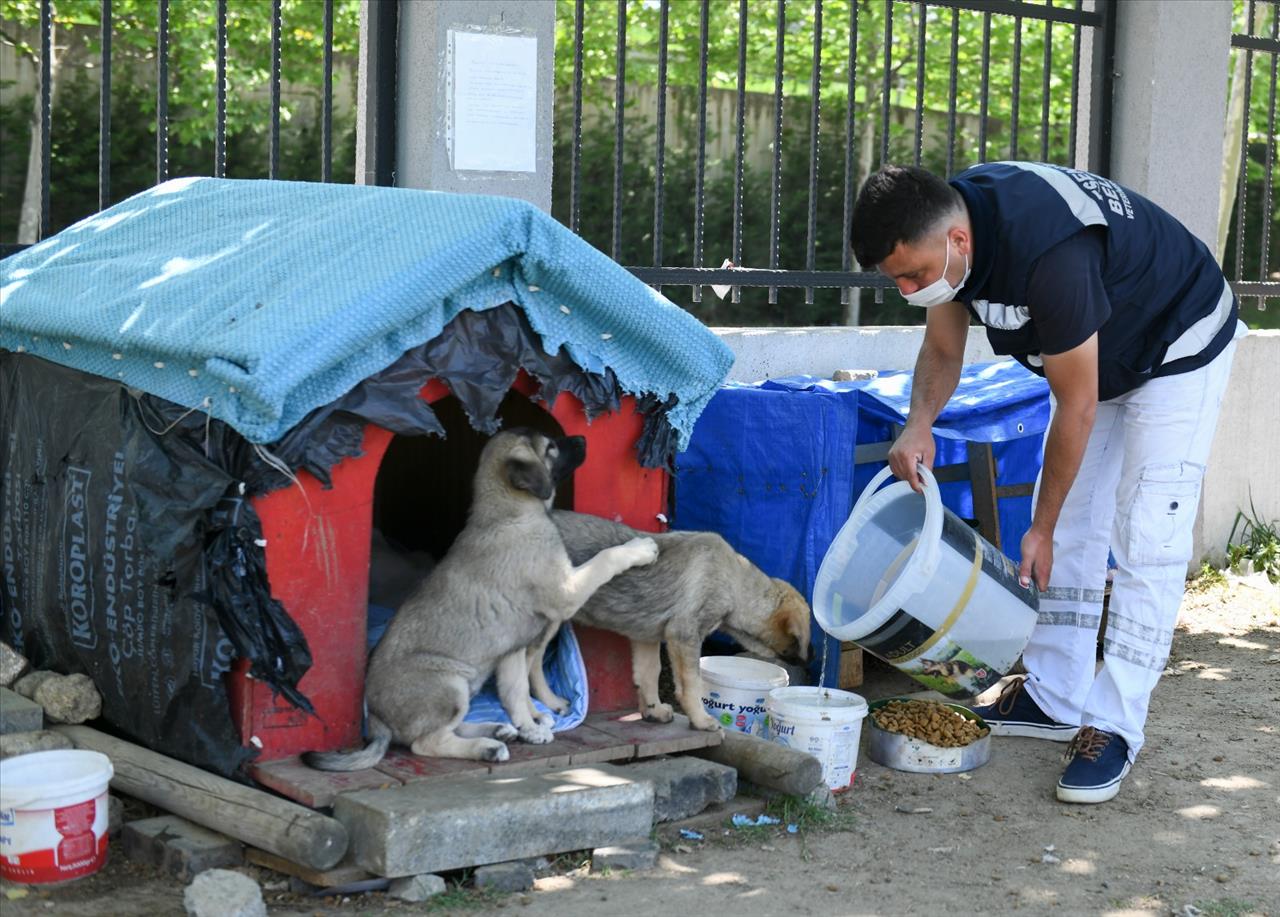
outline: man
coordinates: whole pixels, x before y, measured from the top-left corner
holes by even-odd
[[[908,302],[929,309],[915,372],[909,419],[889,455],[890,467],[919,491],[918,462],[932,467],[935,450],[931,427],[959,381],[970,315],[986,326],[992,348],[1048,379],[1053,405],[1031,526],[1021,542],[1021,581],[1041,589],[1039,619],[1023,658],[1028,677],[1008,682],[996,703],[975,708],[997,734],[1031,736],[1072,743],[1056,796],[1065,802],[1098,803],[1113,799],[1140,748],[1151,694],[1166,662],[1183,591],[1201,482],[1237,338],[1244,332],[1236,301],[1210,251],[1172,216],[1137,194],[1091,173],[1037,163],[1005,162],[975,166],[947,182],[920,168],[888,167],[871,176],[861,190],[850,221],[854,257],[890,277]],[[1101,669],[1094,671],[1109,546],[1117,560]]]

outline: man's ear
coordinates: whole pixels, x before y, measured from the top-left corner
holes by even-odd
[[[542,463],[512,458],[506,461],[506,475],[509,483],[513,488],[525,491],[544,501],[550,498],[554,492],[554,486],[549,473]]]

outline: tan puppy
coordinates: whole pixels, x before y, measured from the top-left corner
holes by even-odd
[[[678,700],[695,729],[718,730],[720,725],[703,709],[700,658],[702,641],[716,629],[727,633],[749,650],[763,655],[807,659],[812,615],[804,597],[784,580],[769,577],[716,534],[704,532],[673,532],[648,536],[659,545],[659,559],[649,566],[633,568],[604,584],[582,607],[573,620],[624,635],[631,640],[633,672],[641,712],[647,721],[670,722],[674,711],[659,700],[660,644],[667,643]],[[630,542],[644,534],[626,526],[591,515],[555,510],[550,514],[571,559],[577,561],[614,546]],[[552,692],[543,677],[542,652],[555,631],[553,627],[529,654],[530,682],[535,698],[560,713],[568,704]]]

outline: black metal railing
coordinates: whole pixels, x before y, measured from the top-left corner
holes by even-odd
[[[55,127],[53,89],[53,37],[56,9],[52,0],[40,0],[38,24],[39,39],[37,124],[39,211],[35,236],[44,239],[51,231],[52,138]],[[113,14],[112,0],[100,0],[97,34],[99,49],[96,67],[98,74],[98,210],[112,203],[112,108],[113,38],[119,37],[120,22]],[[154,9],[155,46],[154,171],[156,184],[170,178],[171,110],[171,15],[188,11],[169,0],[157,0]],[[213,103],[215,115],[208,173],[219,178],[227,175],[228,100],[228,57],[231,36],[228,25],[229,7],[261,6],[256,0],[217,0],[212,27],[215,31]],[[270,44],[268,86],[269,132],[267,154],[261,173],[274,179],[280,175],[282,86],[287,75],[282,60],[282,31],[285,26],[281,0],[270,0]],[[319,104],[319,181],[334,180],[334,0],[316,0],[323,4],[322,79]],[[385,8],[373,16],[379,26],[376,37],[385,46],[387,26],[395,30],[394,4],[374,4]],[[392,179],[384,137],[374,164],[373,180],[388,184]],[[31,241],[0,243],[0,258],[26,247]],[[186,74],[183,79],[196,79],[195,74]],[[394,91],[383,92],[394,101]]]
[[[1232,34],[1231,45],[1236,54],[1244,54],[1241,102],[1242,108],[1238,176],[1234,191],[1233,258],[1228,250],[1225,267],[1233,275],[1232,286],[1244,306],[1254,305],[1258,311],[1265,311],[1269,301],[1274,306],[1280,305],[1280,260],[1273,251],[1272,225],[1276,222],[1277,71],[1280,67],[1280,3],[1275,0],[1248,0],[1244,33]],[[1265,129],[1260,132],[1252,117],[1256,91],[1262,94],[1259,99],[1265,107]],[[1261,167],[1261,181],[1250,185],[1250,164]],[[1254,78],[1255,62],[1260,63],[1263,76],[1261,86]],[[1255,257],[1249,258],[1255,231],[1260,243]],[[1256,193],[1258,207],[1250,206]]]
[[[725,231],[733,265],[741,265],[746,245],[743,165],[748,91],[763,95],[763,62],[753,56],[754,78],[748,72],[748,31],[762,35],[772,17],[772,137],[753,139],[770,145],[767,267],[723,267],[706,263],[708,61],[714,54],[726,74],[728,53],[710,44],[707,1],[699,4],[695,69],[688,77],[697,98],[693,148],[691,240],[685,264],[671,264],[671,182],[668,120],[671,17],[675,8],[692,21],[691,5],[659,0],[656,9],[637,0],[618,0],[612,47],[584,47],[584,21],[593,11],[581,0],[573,5],[572,137],[569,151],[571,200],[564,217],[573,229],[607,250],[639,278],[678,299],[681,286],[693,303],[701,302],[706,285],[730,286],[736,303],[745,288],[766,288],[769,303],[777,303],[779,289],[802,288],[806,305],[813,303],[815,289],[840,288],[842,304],[859,288],[875,288],[877,299],[891,283],[878,274],[854,270],[848,244],[848,220],[859,177],[889,160],[921,162],[926,158],[926,135],[937,130],[926,124],[926,74],[942,67],[948,83],[944,153],[933,168],[949,173],[987,158],[1056,158],[1065,164],[1106,172],[1111,66],[1097,66],[1094,72],[1105,84],[1092,89],[1089,159],[1077,163],[1082,32],[1093,31],[1104,55],[1111,53],[1115,5],[1101,0],[1086,11],[1081,0],[1045,4],[1008,0],[875,0],[851,3],[846,21],[824,24],[823,0],[803,4],[738,0],[736,30],[720,28],[715,34],[726,44],[736,31],[736,83],[721,90],[737,92],[732,135],[732,221]],[[656,59],[656,115],[653,119],[652,222],[637,233],[635,220],[623,220],[635,186],[625,173],[630,111],[628,68],[638,61],[650,68]],[[584,187],[584,56],[601,61],[612,51],[612,82],[612,192],[606,206],[601,188]],[[843,165],[838,267],[831,262],[836,239],[819,240],[820,155],[827,140],[823,129],[824,93],[837,96],[843,83]],[[784,126],[792,108],[807,112],[807,175],[784,172]],[[1069,116],[1056,125],[1050,115],[1055,79],[1065,85],[1068,75],[1055,69],[1054,48],[1070,49]],[[811,62],[804,88],[785,71],[784,62],[793,60],[787,45],[797,31],[809,35]],[[1007,64],[993,57],[993,22],[1013,34],[1007,81],[993,86],[992,71]],[[795,219],[792,235],[804,234],[803,246],[788,237],[780,214],[787,194],[807,195],[804,220]],[[656,14],[656,49],[628,38],[628,21]],[[1040,43],[1040,79],[1023,81],[1024,34]],[[856,151],[855,127],[876,116],[873,163]],[[907,94],[905,74],[914,79],[914,111],[910,129],[900,129],[895,118]],[[981,24],[981,56],[960,53],[962,34],[974,39]],[[610,208],[607,241],[599,236],[601,207],[591,207],[586,197]],[[652,238],[651,264],[625,231]],[[977,115],[976,137],[963,137],[957,117]],[[981,85],[975,101],[969,91],[959,110],[957,85]],[[878,52],[870,58],[864,36],[881,39]],[[794,263],[784,265],[783,244],[791,240]],[[878,77],[878,99],[871,99],[867,76]],[[823,68],[845,71],[824,84]],[[1038,119],[1025,118],[1026,107],[1034,105]],[[592,227],[584,225],[584,206],[593,217]],[[729,5],[715,4],[718,16]]]

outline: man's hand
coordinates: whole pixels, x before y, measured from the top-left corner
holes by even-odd
[[[1033,525],[1023,537],[1021,544],[1021,563],[1019,571],[1020,584],[1024,587],[1029,586],[1033,578],[1038,589],[1042,592],[1048,588],[1053,562],[1053,546],[1052,531],[1045,533]]]
[[[923,490],[923,481],[917,469],[918,464],[922,463],[932,470],[936,448],[931,428],[921,425],[912,425],[909,421],[890,449],[888,456],[889,465],[897,477],[908,482],[914,491],[920,494]]]

